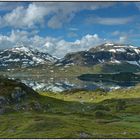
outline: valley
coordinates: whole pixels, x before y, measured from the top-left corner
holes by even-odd
[[[140,138],[140,133],[139,129],[140,115],[140,91],[140,70],[138,49],[134,54],[136,48],[128,46],[125,53],[124,51],[118,54],[114,54],[111,50],[110,58],[106,57],[106,52],[99,53],[97,49],[99,46],[90,52],[91,56],[85,57],[87,52],[81,52],[77,52],[69,56],[69,54],[59,60],[49,59],[49,63],[36,49],[36,53],[32,50],[27,50],[23,46],[16,49],[3,51],[6,52],[11,53],[10,58],[4,57],[8,54],[1,52],[2,63],[0,69],[0,121],[1,122],[0,129],[0,137],[3,138]],[[107,51],[111,49],[109,44],[109,49],[105,43],[102,47]],[[128,52],[130,53],[130,49],[134,57],[126,57]],[[22,54],[21,60],[15,61],[20,54]],[[98,57],[93,62],[92,57],[93,54]],[[48,54],[43,54],[43,56],[51,56]],[[122,58],[118,57],[118,55],[124,56]],[[32,59],[36,56],[39,59]],[[26,56],[26,66],[24,61]],[[91,63],[87,63],[90,59]],[[31,63],[34,60],[38,60]]]
[[[140,91],[140,85],[130,89],[119,89],[111,92],[101,91],[103,90],[89,91],[79,90],[60,93],[55,93],[43,92],[39,94],[18,81],[1,78],[0,87],[0,105],[1,103],[0,114],[1,112],[0,119],[1,124],[0,127],[0,137],[3,138],[139,138],[140,134],[139,127],[139,116],[140,118],[139,110],[140,106],[139,102],[140,96],[139,89]]]
[[[96,81],[84,81],[79,79],[78,77],[83,74],[100,74],[109,73],[113,74],[121,72],[129,72],[136,73],[140,72],[140,66],[139,62],[140,58],[139,56],[140,50],[136,47],[131,45],[119,44],[112,44],[106,43],[92,48],[87,51],[76,52],[74,53],[66,54],[64,58],[58,59],[54,57],[47,53],[43,53],[38,50],[34,50],[33,48],[27,48],[23,45],[19,46],[15,46],[15,48],[4,50],[0,52],[1,56],[0,61],[0,75],[4,75],[10,78],[19,79],[24,83],[29,86],[35,90],[40,91],[48,91],[59,92],[67,90],[76,89],[80,89],[93,90],[99,88],[107,90],[130,87],[135,85],[139,82],[129,82],[125,81],[125,83],[121,84],[112,81],[108,81],[108,78],[103,81],[100,80]]]
[[[0,139],[84,139],[140,139],[140,38],[140,1],[103,1],[99,0],[85,1],[86,0],[78,1],[50,1],[46,0],[40,1],[21,1],[0,1]]]
[[[112,76],[119,73],[119,71],[121,72],[121,66],[119,65],[120,70],[118,71],[111,73],[107,71],[101,65],[98,65],[90,67],[81,66],[77,66],[63,67],[65,68],[53,66],[45,68],[39,69],[41,68],[28,68],[20,69],[8,70],[0,71],[0,74],[8,77],[13,79],[19,79],[24,83],[31,87],[35,90],[40,91],[48,91],[59,92],[67,90],[76,89],[80,89],[93,90],[97,88],[105,89],[106,90],[110,90],[120,88],[125,88],[129,87],[134,86],[139,83],[139,79],[132,81],[134,80],[127,79],[124,81],[116,81],[109,79]],[[81,75],[88,74],[101,75],[107,72],[107,74],[110,74],[110,76],[106,77],[102,81],[100,77],[95,78],[98,80],[80,80],[78,77]],[[126,73],[126,77],[129,77],[129,73],[131,73],[131,69],[127,69],[130,70]],[[134,71],[136,73],[135,74],[139,73]],[[110,65],[111,67],[112,69],[112,65]],[[132,74],[134,74],[133,71]]]

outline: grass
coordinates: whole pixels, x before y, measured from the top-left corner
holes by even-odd
[[[33,96],[27,96],[30,98],[26,98],[19,103],[21,106],[28,105],[29,109],[33,103],[39,103],[43,109],[39,110],[17,110],[19,111],[12,110],[16,107],[17,103],[13,103],[7,105],[10,111],[0,116],[0,138],[140,138],[140,85],[130,89],[121,89],[109,92],[98,90],[94,91],[67,91],[62,93],[40,92],[40,96],[36,96],[36,98]],[[121,71],[126,70],[126,65],[123,65],[119,67],[114,65],[97,65],[93,67],[72,66],[63,68],[59,67],[48,67],[40,68],[40,67],[32,69],[28,68],[28,69],[5,71],[0,72],[1,75],[9,75],[18,77],[24,79],[30,78],[35,81],[45,79],[52,77],[57,80],[62,79],[68,78],[70,82],[75,83],[81,82],[74,77],[76,77],[82,74],[87,73],[105,73],[115,71]],[[0,94],[3,96],[4,91],[7,95],[11,94],[13,87],[9,86],[4,89],[0,88]],[[127,67],[131,71],[140,71],[131,65],[131,67]],[[3,87],[2,83],[0,87]]]
[[[60,93],[41,93],[42,95],[38,97],[38,101],[43,108],[41,111],[23,111],[7,113],[0,116],[0,138],[140,138],[140,105],[140,86],[130,89],[122,90],[118,90],[110,92],[106,92],[98,90],[94,92],[81,91]],[[33,98],[27,101],[30,102],[34,99]],[[90,99],[93,98],[93,100]]]
[[[139,98],[140,96],[140,86],[135,86],[137,87],[134,87],[130,89],[121,89],[110,91],[112,92],[107,92],[100,90],[97,89],[96,91],[81,91],[83,90],[76,92],[68,92],[68,94],[66,90],[66,92],[59,93],[45,92],[40,92],[41,95],[46,96],[52,97],[66,101],[76,101],[87,102],[96,103],[100,102],[104,100],[110,99],[114,99],[129,98],[127,99],[132,98]]]
[[[110,120],[104,119],[95,119],[94,116],[82,115],[80,116],[76,114],[71,114],[67,115],[58,113],[41,113],[27,112],[29,113],[24,112],[23,113],[19,113],[4,115],[0,116],[0,123],[1,121],[0,130],[0,137],[3,138],[138,138],[140,137],[140,133],[139,128],[140,130],[139,120],[131,121],[130,122],[131,119],[140,117],[140,115],[136,115],[131,118],[130,120],[130,115],[127,119],[126,115],[124,120],[123,118],[124,116],[119,120],[111,119]]]
[[[134,121],[136,122],[127,121],[125,116],[125,120],[113,120],[115,121],[110,120],[106,121],[103,119],[95,119],[94,116],[82,115],[80,116],[76,114],[71,114],[67,115],[58,113],[44,113],[38,114],[40,113],[28,112],[30,113],[23,112],[25,113],[19,113],[4,115],[0,116],[1,123],[0,130],[1,130],[0,137],[3,138],[34,138],[81,138],[81,133],[87,134],[87,138],[138,138],[139,136],[140,135],[136,135],[139,127],[138,122],[139,120]],[[127,136],[125,133],[123,132],[127,132]],[[137,114],[137,118],[139,117]],[[10,126],[9,124],[8,122],[10,122]]]

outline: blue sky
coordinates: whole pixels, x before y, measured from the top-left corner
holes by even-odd
[[[70,52],[85,50],[102,43],[107,42],[112,42],[132,44],[140,47],[140,2],[0,2],[0,49],[6,48],[13,47],[17,44],[21,43],[33,47],[38,48],[44,51],[45,50],[49,53],[58,57],[61,57],[65,55],[65,53]]]

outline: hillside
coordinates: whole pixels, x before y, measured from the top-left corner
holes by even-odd
[[[91,0],[92,1],[71,1],[67,0],[55,1],[42,1],[38,2],[32,1],[22,1],[0,1],[0,139],[53,139],[84,139],[82,140],[91,139],[140,139],[140,38],[140,1],[114,1],[116,2]]]
[[[118,68],[119,71],[119,67],[120,65],[123,71],[126,70],[127,72],[127,69],[125,69],[124,70],[123,65],[128,66],[128,69],[133,69],[134,66],[137,71],[139,71],[140,69],[140,49],[131,45],[120,44],[106,43],[92,48],[87,51],[83,51],[72,53],[67,54],[64,58],[59,61],[58,61],[56,65],[61,66],[70,66],[74,65],[92,67],[98,65],[96,64],[104,65],[102,66],[105,67],[112,66],[113,70],[112,71]],[[108,71],[111,71],[111,69],[108,68]],[[104,68],[103,67],[103,69],[104,72]],[[114,67],[116,68],[113,68]]]
[[[24,84],[19,81],[14,80],[10,80],[6,78],[0,77],[0,114],[3,114],[11,112],[15,112],[28,110],[33,109],[31,110],[37,109],[37,107],[39,107],[39,101],[38,103],[39,94]],[[38,108],[39,109],[41,108]]]
[[[140,106],[139,102],[140,96],[140,89],[139,85],[134,88],[123,90],[117,90],[110,92],[106,92],[101,90],[97,90],[93,92],[83,91],[72,91],[60,93],[52,93],[46,92],[38,94],[23,84],[17,81],[5,79],[1,78],[0,89],[4,88],[0,92],[1,101],[0,118],[1,125],[0,126],[0,137],[3,138],[139,138],[140,134],[139,129],[140,129],[139,118],[140,117],[139,110]]]

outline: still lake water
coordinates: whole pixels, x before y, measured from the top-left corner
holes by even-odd
[[[94,90],[98,88],[100,88],[108,91],[110,90],[122,88],[129,88],[134,86],[139,83],[137,82],[129,82],[131,81],[123,82],[109,82],[104,80],[104,81],[93,82],[91,81],[82,81],[77,78],[72,77],[70,78],[65,78],[63,79],[59,78],[59,79],[51,77],[47,77],[44,75],[34,75],[18,74],[14,74],[16,75],[11,75],[9,76],[10,78],[19,79],[28,86],[32,88],[37,91],[46,91],[61,92],[66,90],[79,89]]]

